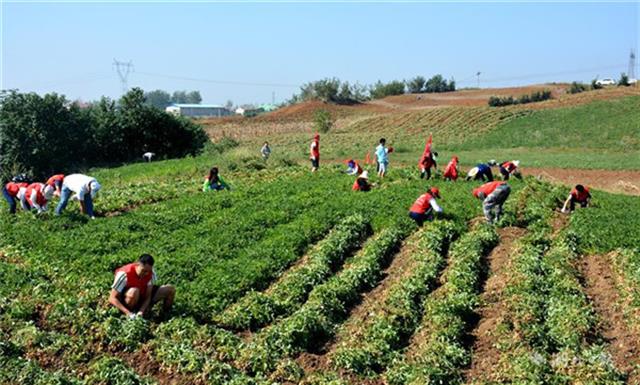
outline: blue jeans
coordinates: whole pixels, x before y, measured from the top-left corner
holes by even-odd
[[[428,211],[423,214],[418,213],[411,211],[409,213],[409,217],[413,219],[419,227],[422,227],[424,222],[433,220],[433,212],[430,208]]]
[[[71,196],[72,192],[68,187],[63,187],[61,191],[60,201],[55,211],[56,216],[61,214],[61,213],[66,207]],[[93,208],[93,204],[91,194],[85,194],[84,199],[84,203],[86,214],[93,218],[94,215]]]
[[[6,187],[3,186],[2,191],[3,196],[9,205],[9,210],[10,214],[15,214],[16,210],[16,199],[9,194],[6,188]]]

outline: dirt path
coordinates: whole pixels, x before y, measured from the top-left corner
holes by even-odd
[[[370,315],[377,313],[381,308],[391,289],[398,282],[411,273],[411,267],[415,265],[415,261],[411,256],[416,247],[415,242],[420,233],[418,232],[409,237],[402,245],[400,251],[396,254],[388,267],[383,272],[382,279],[376,287],[362,296],[361,302],[352,309],[347,320],[342,325],[335,338],[327,343],[316,352],[309,353],[305,352],[298,357],[297,361],[304,369],[308,375],[316,371],[330,369],[330,358],[331,354],[339,344],[352,338],[354,334],[361,333]]]
[[[631,195],[640,196],[640,170],[600,170],[578,169],[544,168],[528,168],[523,168],[523,174],[535,176],[551,182],[560,183],[572,186],[579,183],[588,186],[610,192]]]
[[[502,295],[509,276],[510,257],[513,251],[514,243],[526,233],[525,229],[513,227],[498,229],[500,242],[487,257],[487,262],[489,270],[489,275],[481,295],[481,306],[478,312],[480,319],[478,323],[471,333],[473,342],[471,367],[464,373],[468,383],[480,380],[489,380],[485,377],[491,374],[493,368],[497,366],[500,356],[499,351],[496,347],[497,340],[495,334],[496,328],[502,321],[507,310]]]
[[[620,298],[615,287],[614,274],[610,266],[610,260],[604,255],[591,255],[583,257],[579,264],[580,271],[585,281],[585,292],[592,303],[600,321],[599,326],[599,332],[609,344],[608,350],[612,356],[615,366],[629,376],[627,384],[640,384],[640,333],[635,333],[629,328],[623,315],[623,311],[620,307]]]

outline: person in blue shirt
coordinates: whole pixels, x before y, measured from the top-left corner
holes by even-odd
[[[386,146],[386,139],[381,137],[379,144],[376,148],[375,152],[378,165],[378,175],[380,178],[384,178],[388,165],[389,161],[388,160],[388,156],[389,150]]]
[[[467,175],[466,180],[468,181],[472,179],[477,180],[487,181],[489,182],[493,181],[493,176],[492,172],[491,167],[497,164],[493,159],[486,164],[482,163],[477,164],[474,168],[470,169]]]

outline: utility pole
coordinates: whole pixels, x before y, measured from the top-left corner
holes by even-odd
[[[628,75],[629,79],[636,79],[635,74],[635,65],[636,67],[635,60],[635,54],[633,50],[634,49],[631,49],[629,62],[629,66]]]
[[[480,88],[480,77],[481,73],[479,70],[476,74],[477,78],[477,88]]]
[[[275,91],[272,91],[272,105],[275,105]]]
[[[133,65],[131,61],[127,62],[121,62],[115,59],[114,58],[113,64],[119,76],[123,93],[124,95],[128,90],[128,76],[134,69]]]

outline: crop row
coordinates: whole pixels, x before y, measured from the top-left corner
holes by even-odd
[[[369,222],[360,214],[355,214],[343,220],[321,241],[309,253],[307,259],[302,265],[287,272],[265,292],[250,292],[232,306],[228,308],[215,319],[221,326],[239,330],[250,328],[255,330],[273,321],[276,317],[289,315],[303,304],[309,292],[317,285],[325,281],[344,260],[348,253],[358,247],[360,242],[370,231]]]
[[[349,308],[359,297],[359,293],[371,288],[378,282],[383,267],[413,226],[401,221],[399,225],[382,230],[375,238],[368,240],[363,247],[350,261],[341,272],[312,290],[306,303],[290,316],[275,323],[259,332],[251,343],[243,349],[239,362],[242,367],[252,373],[269,373],[275,370],[278,362],[285,358],[294,356],[333,335],[335,326],[344,318]]]
[[[469,363],[470,355],[464,344],[464,337],[474,310],[478,304],[478,292],[480,288],[483,267],[483,256],[494,247],[498,240],[498,235],[492,227],[480,224],[476,229],[463,235],[451,248],[449,254],[449,266],[445,273],[445,284],[425,300],[423,322],[413,339],[407,355],[397,358],[386,372],[387,381],[391,384],[431,384],[454,383],[461,377],[461,368]]]
[[[449,244],[457,234],[452,222],[438,221],[421,231],[416,247],[411,256],[412,262],[410,274],[395,284],[376,313],[371,315],[364,325],[340,344],[330,358],[334,370],[342,370],[359,374],[364,374],[383,371],[395,356],[397,352],[412,334],[420,321],[424,297],[436,286],[438,277],[445,263],[445,255]]]
[[[640,250],[626,249],[621,249],[612,254],[613,267],[617,277],[617,284],[620,293],[626,306],[627,317],[635,329],[640,333]]]

